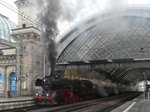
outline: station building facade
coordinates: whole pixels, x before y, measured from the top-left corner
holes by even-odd
[[[16,55],[16,73],[18,78],[16,86],[16,89],[17,95],[21,96],[24,95],[34,95],[36,91],[35,84],[35,80],[38,78],[42,78],[43,76],[43,71],[44,63],[43,65],[44,60],[43,56],[44,54],[43,47],[40,42],[40,33],[39,26],[32,20],[37,20],[36,17],[36,11],[34,1],[26,0],[16,0],[16,2],[15,3],[19,11],[23,13],[21,14],[19,14],[18,17],[18,23],[16,28],[12,29],[11,36],[14,40],[15,41]]]
[[[15,80],[16,74],[15,70],[16,66],[14,65],[16,65],[15,61],[16,63],[16,52],[14,40],[10,37],[10,33],[11,29],[17,28],[15,27],[17,26],[6,17],[5,16],[0,14],[0,97],[7,96],[7,93],[8,95],[9,91],[13,91],[11,92],[14,93],[16,89]]]
[[[43,77],[43,53],[42,49],[44,47],[40,45],[40,32],[36,25],[31,21],[23,15],[18,15],[18,24],[16,25],[3,15],[0,15],[0,67],[0,97],[11,97],[28,95],[32,95],[35,93],[36,89],[34,85],[36,79],[39,78]],[[26,0],[16,0],[15,4],[19,8],[17,9],[25,14],[29,14],[31,18],[35,19],[36,11],[35,13],[35,8],[33,2],[34,1]]]

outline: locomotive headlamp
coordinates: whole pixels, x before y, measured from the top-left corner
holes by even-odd
[[[49,94],[46,94],[46,96],[49,96]]]
[[[47,79],[44,79],[44,83],[46,80]]]
[[[40,94],[36,93],[36,97],[37,96]]]

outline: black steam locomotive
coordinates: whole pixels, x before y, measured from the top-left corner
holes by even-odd
[[[41,105],[48,105],[61,104],[65,104],[72,103],[85,100],[93,99],[97,97],[98,97],[97,91],[94,84],[91,81],[87,80],[83,80],[73,79],[75,80],[59,77],[50,76],[46,76],[42,79],[37,79],[35,85],[37,86],[41,86],[42,88],[42,90],[34,96],[34,100],[36,104]]]
[[[34,100],[36,104],[40,105],[44,105],[67,104],[76,102],[81,101],[88,100],[96,98],[111,96],[125,93],[129,91],[125,87],[121,87],[110,85],[109,86],[98,84],[94,84],[90,81],[88,80],[70,79],[65,78],[61,77],[60,76],[55,74],[56,75],[46,76],[42,79],[37,79],[35,85],[36,86],[40,86],[41,88],[41,90],[34,96]]]

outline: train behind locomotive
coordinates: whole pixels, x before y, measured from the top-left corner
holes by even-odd
[[[101,87],[97,85],[92,83],[92,82],[88,80],[70,79],[65,78],[61,77],[55,77],[54,75],[52,76],[46,76],[42,79],[37,79],[35,85],[41,87],[41,90],[34,96],[34,100],[36,104],[41,105],[48,105],[61,104],[65,104],[72,103],[80,101],[88,100],[96,98],[109,96],[111,95],[115,95],[117,94],[126,92],[127,91],[123,88],[105,87]],[[105,95],[104,93],[105,90]]]

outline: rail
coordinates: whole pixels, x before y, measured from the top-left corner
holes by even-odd
[[[140,95],[140,93],[132,92],[133,93],[128,93],[121,95],[120,95],[109,97],[98,99],[91,100],[87,101],[79,102],[71,104],[66,105],[62,105],[56,106],[57,105],[51,106],[34,106],[23,108],[11,110],[10,112],[73,112],[71,111],[76,112],[92,112],[101,111],[101,112],[105,111],[109,111],[124,103],[125,101],[130,100],[134,98],[139,95]],[[7,110],[6,112],[8,112]]]

